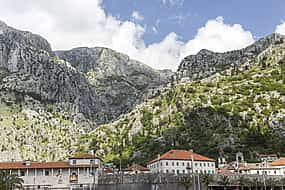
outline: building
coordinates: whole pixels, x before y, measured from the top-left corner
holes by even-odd
[[[268,162],[272,162],[278,159],[278,155],[276,154],[260,154],[259,153],[258,158],[261,162],[266,162],[264,161]]]
[[[98,182],[98,176],[103,172],[103,167],[102,160],[93,154],[84,154],[72,157],[68,161],[56,162],[34,162],[29,160],[21,162],[4,162],[0,163],[0,170],[4,170],[18,175],[24,180],[24,187],[36,187],[37,189],[49,187],[58,188],[84,186],[89,186]]]
[[[151,171],[153,173],[168,173],[177,174],[198,173],[203,173],[212,174],[216,173],[215,164],[215,160],[195,153],[193,151],[181,150],[171,150],[161,156],[160,155],[155,159],[149,162],[148,166],[147,166]]]
[[[223,174],[238,174],[257,175],[265,175],[278,176],[285,175],[285,158],[281,158],[270,162],[265,161],[258,163],[236,162],[232,162],[219,169],[218,173]]]
[[[127,168],[123,170],[124,174],[145,174],[150,173],[150,169],[143,166],[136,164],[134,164],[132,165]]]

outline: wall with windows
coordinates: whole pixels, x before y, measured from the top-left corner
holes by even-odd
[[[250,169],[248,172],[248,174],[261,175],[283,175],[285,174],[283,169],[281,168],[275,167],[277,168],[258,168]]]
[[[88,165],[92,164],[97,165],[100,167],[101,167],[101,160],[99,159],[69,159],[70,166],[71,165]]]
[[[158,161],[148,165],[148,167],[151,171],[153,173],[159,173],[157,172],[164,173],[182,174],[193,173],[191,172],[198,173],[205,173],[212,174],[216,173],[215,166],[215,162],[199,161],[194,161],[192,169],[192,161],[190,160],[161,160],[159,161]]]

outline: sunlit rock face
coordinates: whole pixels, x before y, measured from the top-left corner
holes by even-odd
[[[253,44],[247,47],[240,50],[236,50],[223,53],[218,53],[203,49],[195,55],[190,55],[183,59],[179,66],[177,74],[179,78],[186,78],[189,80],[194,80],[201,79],[205,78],[229,68],[237,67],[242,64],[250,60],[255,58],[264,51],[271,45],[277,43],[282,43],[285,39],[284,35],[277,34],[273,34],[257,41]]]

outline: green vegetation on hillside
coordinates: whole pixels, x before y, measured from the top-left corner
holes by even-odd
[[[243,65],[230,76],[226,71],[214,79],[197,81],[189,83],[182,83],[175,85],[168,91],[155,98],[148,100],[130,113],[113,123],[99,127],[89,136],[93,139],[92,147],[105,157],[105,161],[112,161],[117,163],[120,158],[125,164],[135,162],[144,164],[158,154],[173,148],[193,149],[197,152],[213,157],[224,156],[231,160],[237,151],[243,151],[247,159],[254,159],[257,153],[276,153],[285,154],[284,146],[285,140],[279,136],[283,130],[282,122],[285,116],[285,101],[284,64],[278,64],[285,54],[284,47],[276,46],[267,51],[263,56]]]

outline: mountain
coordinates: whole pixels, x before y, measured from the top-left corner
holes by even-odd
[[[5,152],[0,157],[6,157],[7,152],[15,152],[9,158],[13,157],[25,159],[46,160],[62,159],[74,151],[81,135],[95,128],[100,124],[106,123],[118,118],[122,113],[126,113],[148,96],[158,87],[166,85],[170,80],[172,73],[168,71],[157,71],[122,54],[106,48],[76,48],[69,51],[59,51],[53,52],[49,43],[39,35],[24,31],[20,31],[0,22],[0,116],[0,126],[4,140],[0,143],[1,151]]]
[[[131,59],[126,55],[122,54],[110,49],[97,47],[95,48],[89,48],[83,47],[81,48],[76,48],[69,51],[59,51],[55,52],[58,57],[70,63],[72,67],[76,68],[76,70],[84,74],[89,83],[96,92],[104,106],[105,107],[100,107],[100,112],[96,113],[97,118],[96,119],[100,123],[104,123],[115,119],[123,113],[130,112],[134,105],[139,103],[144,99],[151,95],[152,91],[160,86],[166,86],[170,81],[172,72],[167,70],[163,71],[157,71],[137,61]]]
[[[284,154],[285,132],[285,36],[274,34],[258,41],[245,49],[224,53],[216,53],[206,50],[202,50],[196,55],[191,55],[183,60],[178,70],[178,76],[182,74],[181,78],[173,80],[171,88],[161,92],[161,94],[140,104],[130,113],[122,116],[118,121],[98,127],[93,133],[83,139],[93,139],[89,146],[92,149],[96,149],[98,154],[104,155],[106,161],[118,162],[121,156],[124,164],[134,162],[144,164],[162,152],[177,148],[193,149],[197,152],[215,158],[222,156],[233,161],[236,152],[240,151],[244,152],[246,159],[255,160],[257,153],[277,153]]]
[[[242,64],[251,60],[255,58],[267,49],[273,44],[283,43],[284,38],[285,37],[276,33],[260,39],[253,44],[247,47],[240,50],[236,50],[223,53],[217,53],[207,50],[203,49],[196,54],[198,55],[190,55],[183,59],[179,66],[177,73],[179,79],[186,80],[196,80],[205,78],[220,72],[226,69],[238,67]]]

